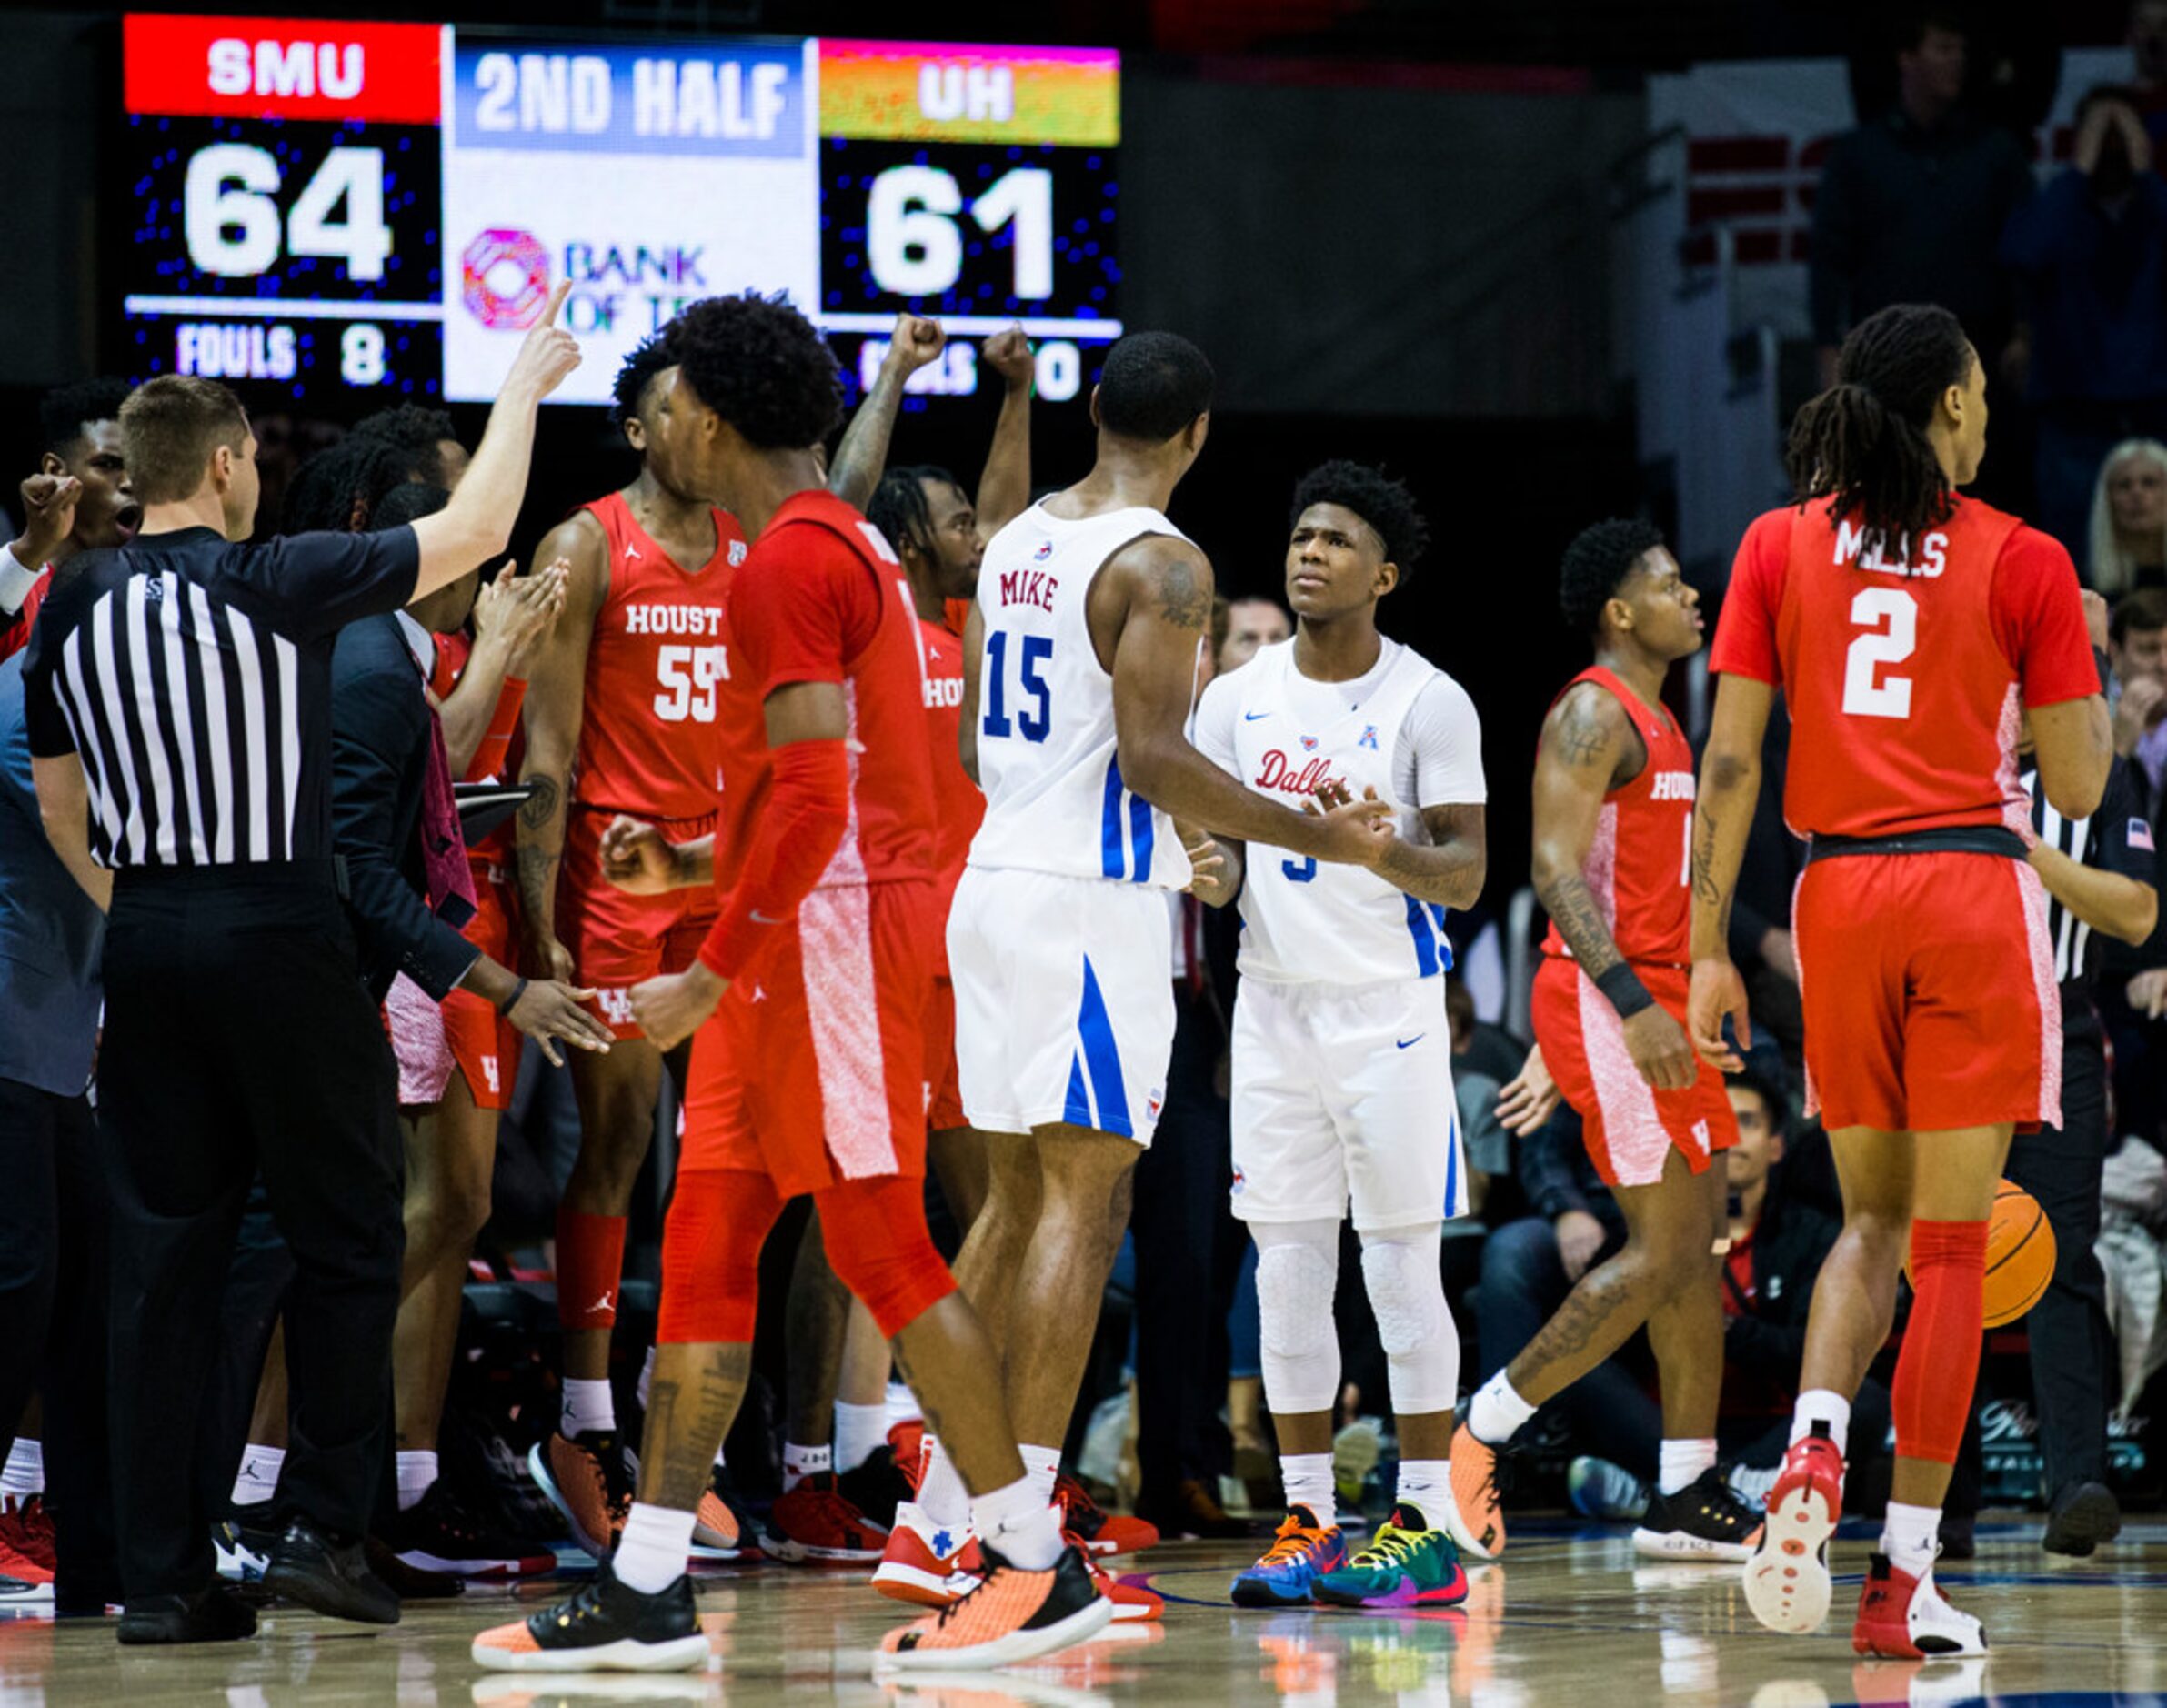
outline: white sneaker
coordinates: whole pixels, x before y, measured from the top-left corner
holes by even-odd
[[[1988,1649],[1980,1620],[1953,1607],[1940,1592],[1930,1569],[1916,1577],[1894,1566],[1885,1555],[1872,1553],[1854,1625],[1852,1644],[1856,1653],[1896,1659],[1929,1659],[1984,1655]]]
[[[981,1573],[972,1568],[978,1558],[975,1534],[968,1526],[952,1527],[937,1524],[916,1502],[904,1502],[898,1504],[881,1562],[871,1575],[871,1585],[886,1595],[920,1606],[943,1607],[951,1604],[977,1587]]]

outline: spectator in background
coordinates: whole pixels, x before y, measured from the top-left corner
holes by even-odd
[[[2115,752],[2120,759],[2133,759],[2141,770],[2140,788],[2146,819],[2156,819],[2163,784],[2167,784],[2167,590],[2142,588],[2122,598],[2112,608],[2106,649],[2113,680],[2109,688]]]
[[[2099,470],[2120,440],[2167,435],[2167,183],[2152,171],[2152,147],[2131,90],[2105,87],[2091,91],[2079,105],[2073,166],[2013,214],[2001,238],[2001,256],[2013,275],[2029,331],[2027,395],[2036,415],[2036,521],[2082,558],[2089,505]]]
[[[2138,587],[2167,587],[2167,444],[2152,438],[2129,438],[2115,446],[2102,463],[2094,487],[2087,548],[2082,557],[2089,587],[2112,598]]]
[[[1983,125],[1959,105],[1965,82],[1966,44],[1961,25],[1948,12],[1916,12],[1898,50],[1899,97],[1891,108],[1838,140],[1828,156],[1816,197],[1811,254],[1811,313],[1825,387],[1834,383],[1837,348],[1851,327],[1881,307],[1902,302],[1935,302],[1956,314],[1982,357],[1991,366],[2008,350],[2015,321],[2009,283],[1996,255],[2010,216],[2032,193],[2032,174],[2022,147],[2008,132]]]
[[[1216,664],[1218,674],[1230,671],[1248,662],[1262,646],[1286,640],[1293,634],[1290,619],[1284,608],[1273,598],[1260,596],[1233,599],[1228,603],[1226,631],[1219,645]]]
[[[2156,144],[2167,136],[2167,0],[2134,0],[2129,10],[2127,37],[2132,58],[2132,85],[2148,133]]]

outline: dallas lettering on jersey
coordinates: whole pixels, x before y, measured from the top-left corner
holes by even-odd
[[[1053,611],[1058,578],[1044,570],[1002,572],[999,578],[999,598],[1003,606],[1029,605],[1048,612]]]
[[[1691,802],[1695,798],[1695,779],[1692,773],[1686,771],[1664,771],[1657,774],[1652,780],[1650,799],[1657,801],[1683,799]]]
[[[1311,758],[1296,769],[1283,751],[1275,749],[1267,751],[1262,757],[1253,786],[1260,790],[1271,790],[1299,798],[1309,797],[1329,783],[1344,781],[1330,776],[1330,760],[1321,758]]]
[[[1925,535],[1921,542],[1921,561],[1915,565],[1908,561],[1908,538],[1904,556],[1890,561],[1878,546],[1871,554],[1862,554],[1863,527],[1849,519],[1840,522],[1835,532],[1834,562],[1839,568],[1847,565],[1867,572],[1933,579],[1945,574],[1948,535],[1938,531]]]
[[[720,608],[668,604],[639,604],[626,607],[624,632],[628,635],[659,635],[716,638],[720,636],[724,614]]]

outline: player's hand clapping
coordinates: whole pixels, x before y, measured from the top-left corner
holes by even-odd
[[[534,575],[520,575],[516,560],[509,560],[495,578],[483,586],[477,596],[473,615],[477,646],[486,640],[504,648],[507,675],[519,675],[533,647],[550,631],[564,607],[569,563],[561,557]]]
[[[981,357],[1002,379],[1010,391],[1029,387],[1035,380],[1035,359],[1031,347],[1019,324],[1011,326],[985,340],[981,347]]]
[[[46,563],[73,531],[75,510],[83,492],[80,481],[74,476],[40,474],[26,478],[19,488],[25,517],[23,532],[14,545],[15,556],[27,568],[34,570]]]
[[[629,993],[634,1017],[647,1037],[666,1053],[686,1040],[712,1014],[730,984],[696,959],[684,972],[654,977],[632,987]]]
[[[1538,1045],[1531,1048],[1519,1075],[1501,1088],[1496,1110],[1501,1125],[1517,1137],[1528,1137],[1540,1130],[1548,1120],[1562,1099]]]
[[[504,383],[507,393],[529,388],[537,400],[551,395],[579,365],[582,357],[577,342],[570,332],[555,323],[571,287],[568,280],[554,287],[539,317],[527,334]]]
[[[616,887],[633,894],[659,895],[685,886],[688,881],[680,852],[655,826],[621,814],[603,831],[599,851],[604,876]]]
[[[1750,1048],[1751,1037],[1747,995],[1741,975],[1728,958],[1696,960],[1691,968],[1687,1010],[1692,1050],[1701,1060],[1730,1074],[1743,1070],[1743,1057],[1726,1041],[1723,1031],[1726,1019],[1733,1022],[1740,1043]],[[1631,1038],[1631,1021],[1626,1027],[1629,1044]]]
[[[553,1042],[559,1040],[583,1050],[607,1054],[614,1040],[611,1033],[582,1005],[597,997],[595,990],[577,988],[555,980],[530,980],[505,1016],[517,1030],[536,1041],[552,1065],[563,1065]]]
[[[1396,837],[1390,804],[1381,799],[1373,786],[1366,789],[1362,799],[1356,800],[1343,780],[1331,779],[1319,786],[1312,797],[1303,802],[1304,812],[1327,820],[1330,846],[1319,849],[1317,857],[1330,862],[1375,867]]]

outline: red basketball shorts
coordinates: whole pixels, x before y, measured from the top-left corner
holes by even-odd
[[[1736,1145],[1737,1128],[1720,1071],[1703,1061],[1695,1083],[1680,1090],[1660,1090],[1650,1086],[1632,1061],[1625,1041],[1623,1022],[1610,1003],[1573,960],[1546,957],[1533,984],[1532,1018],[1538,1042],[1561,1095],[1581,1118],[1584,1144],[1601,1179],[1611,1187],[1650,1186],[1660,1181],[1670,1150],[1680,1151],[1696,1175],[1706,1170],[1714,1156]],[[1659,1005],[1684,1026],[1688,977],[1682,969],[1638,964],[1634,970]]]
[[[455,989],[442,1004],[445,1030],[457,1069],[465,1079],[478,1109],[501,1110],[507,1107],[517,1068],[521,1034],[486,1000],[464,989]],[[514,966],[517,959],[511,891],[500,869],[477,862],[473,871],[477,910],[462,932],[467,941],[501,964]]]
[[[1797,887],[1793,922],[1801,987],[1810,1113],[1817,1108],[1825,1127],[1921,1132],[2002,1124],[2060,1124],[2062,1027],[2042,883],[2028,864],[2003,856],[1963,852],[1837,856],[1811,863]]]
[[[944,974],[934,978],[925,1029],[927,1049],[925,1071],[928,1130],[939,1132],[968,1128],[970,1123],[962,1105],[956,1050],[956,1003],[952,980]]]
[[[577,982],[599,989],[595,1009],[617,1038],[642,1037],[630,1008],[629,987],[663,973],[681,971],[692,962],[717,915],[717,897],[705,884],[657,896],[632,895],[614,886],[602,873],[599,851],[601,836],[617,813],[574,805],[568,816],[555,914],[557,935],[571,953]],[[715,829],[714,815],[667,821],[661,827],[673,842],[690,841]]]
[[[938,914],[931,885],[915,881],[817,889],[801,905],[796,925],[756,976],[735,982],[694,1040],[680,1169],[765,1170],[783,1198],[824,1189],[839,1179],[924,1175],[926,1144],[925,1030]]]

